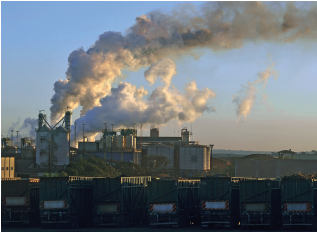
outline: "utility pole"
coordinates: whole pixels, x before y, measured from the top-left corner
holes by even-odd
[[[142,145],[142,128],[143,124],[141,124],[140,131],[140,138],[141,150],[141,152],[143,148]]]
[[[103,123],[105,124],[105,130],[104,135],[106,136],[107,127],[106,129],[106,127],[107,123]]]
[[[112,133],[113,131],[113,125],[114,125],[116,124],[111,124],[112,126]]]
[[[83,158],[85,158],[84,152],[85,154],[85,142],[84,129],[84,125],[86,124],[82,124],[83,126]]]
[[[113,136],[111,136],[111,157],[110,170],[111,173],[109,174],[112,175],[112,173],[111,169],[113,164],[112,165],[113,161],[113,157],[112,148],[113,140]]]
[[[49,164],[48,162],[49,168],[49,175],[51,172],[51,151],[50,140],[50,136],[49,139]]]
[[[17,133],[17,149],[18,147],[19,142],[18,139],[18,132],[20,131],[16,131]],[[21,149],[21,155],[22,153],[22,147]]]
[[[74,123],[75,127],[75,149],[77,145],[76,136],[76,123]]]

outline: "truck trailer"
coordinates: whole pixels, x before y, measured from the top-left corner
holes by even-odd
[[[162,226],[179,227],[183,227],[190,224],[199,224],[200,212],[200,180],[163,180],[158,179],[151,181],[148,185],[148,192],[149,210],[150,226],[153,227]]]
[[[316,231],[317,229],[317,206],[316,202],[317,198],[317,179],[313,180],[299,179],[295,179],[291,180],[286,180],[281,183],[282,208],[283,228],[289,230],[293,226],[303,226],[310,230],[312,229]]]
[[[203,228],[213,228],[216,224],[224,227],[228,226],[231,228],[237,228],[239,221],[239,180],[233,179],[230,177],[207,177],[205,178],[201,178],[201,224]]]
[[[240,182],[240,214],[241,222],[240,224],[243,229],[252,226],[262,226],[270,230],[274,229],[276,227],[281,224],[281,196],[280,181],[271,179],[256,179],[247,179]]]
[[[44,226],[53,226],[62,225],[71,228],[77,228],[80,226],[89,226],[92,222],[92,181],[93,177],[84,177],[71,176],[67,177],[48,177],[40,179],[40,190],[39,188],[40,203],[41,225]]]
[[[99,178],[93,179],[93,226],[114,226],[127,227],[131,225],[146,224],[148,223],[147,215],[147,185],[151,178],[150,176],[142,176],[138,177],[131,177]]]
[[[38,197],[39,189],[39,179],[23,179],[16,180],[12,179],[8,180],[3,179],[1,182],[1,190],[2,204],[1,219],[2,224],[6,225],[19,224],[27,224],[31,226],[35,226],[39,224],[40,219],[39,210],[39,195]]]

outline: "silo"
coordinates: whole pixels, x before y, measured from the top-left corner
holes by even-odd
[[[43,166],[48,164],[48,152],[49,143],[48,141],[51,136],[50,137],[51,132],[51,128],[50,130],[45,124],[43,126],[36,131],[36,164],[42,166]]]
[[[51,144],[52,148],[51,152],[51,158],[53,162],[54,165],[61,165],[59,166],[68,165],[69,163],[69,133],[61,124],[54,132],[52,136]]]
[[[118,150],[122,150],[123,147],[124,149],[124,136],[120,135],[116,137],[117,139],[117,141],[116,146]]]
[[[188,146],[180,147],[179,162],[179,169],[182,170],[196,171],[198,172],[205,171],[210,169],[210,157],[208,161],[209,154],[207,154],[207,148],[206,146],[198,145],[190,145]]]
[[[106,137],[106,148],[110,150],[111,148],[112,136],[108,135]]]
[[[133,149],[133,148],[134,142],[133,144],[134,140],[134,137],[132,135],[128,135],[124,138],[126,138],[126,149],[128,150]]]

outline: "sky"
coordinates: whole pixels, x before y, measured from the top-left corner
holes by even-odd
[[[193,132],[193,139],[204,145],[214,144],[216,149],[267,151],[277,151],[288,149],[295,151],[309,151],[317,149],[317,55],[317,42],[303,34],[291,42],[283,43],[273,39],[245,39],[241,45],[227,49],[215,49],[211,46],[199,46],[177,55],[163,55],[157,60],[131,68],[121,68],[121,74],[113,79],[111,87],[119,91],[119,86],[128,83],[147,90],[148,95],[144,95],[142,100],[137,100],[136,106],[149,106],[147,99],[149,95],[165,85],[170,90],[174,88],[184,93],[183,87],[189,82],[191,87],[195,81],[201,106],[206,108],[197,110],[194,106],[173,106],[184,110],[186,121],[181,121],[179,117],[171,117],[166,123],[158,120],[161,136],[176,136],[180,134],[181,128],[186,127]],[[70,77],[75,81],[75,74],[66,74],[72,61],[68,60],[71,53],[81,48],[85,51],[98,46],[99,36],[107,32],[120,32],[124,37],[129,34],[128,29],[136,24],[136,19],[148,19],[151,12],[161,12],[169,16],[175,11],[183,13],[190,9],[200,10],[204,6],[202,2],[29,2],[1,2],[1,132],[3,136],[11,135],[11,129],[19,130],[19,136],[29,136],[30,132],[23,128],[23,122],[28,118],[37,118],[39,110],[44,110],[49,119],[52,98],[55,93],[53,84],[60,79],[65,80]],[[97,140],[100,136],[95,129],[100,126],[100,130],[104,127],[103,122],[110,124],[121,117],[125,120],[131,118],[130,127],[141,117],[137,114],[133,115],[117,111],[114,100],[110,106],[111,99],[105,98],[102,106],[87,112],[80,118],[81,103],[73,111],[73,123],[77,118],[78,124],[96,118],[99,125],[90,126]],[[158,77],[152,85],[144,72],[155,72],[155,64],[159,65],[160,61],[165,62],[162,70],[169,66],[172,73],[170,84]],[[294,3],[298,9],[303,11],[315,7],[314,3]],[[171,95],[187,102],[187,94]],[[149,136],[149,125],[144,124],[143,135]],[[286,5],[276,3],[270,7],[287,9]],[[92,115],[109,110],[113,115]],[[140,130],[141,121],[136,126]],[[316,32],[316,26],[310,30]],[[170,112],[161,110],[166,114]],[[141,17],[148,14],[147,18]]]

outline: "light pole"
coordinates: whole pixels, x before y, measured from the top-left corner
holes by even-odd
[[[11,142],[13,145],[13,134],[14,130],[11,130],[12,133],[11,138]]]
[[[83,158],[85,158],[84,152],[85,154],[85,142],[84,129],[84,125],[86,124],[82,124],[83,126]]]

